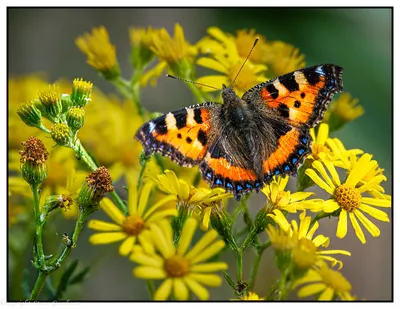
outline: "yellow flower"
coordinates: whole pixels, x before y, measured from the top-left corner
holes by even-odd
[[[93,67],[103,74],[106,79],[114,79],[120,75],[120,71],[116,56],[116,50],[115,46],[111,44],[108,33],[104,26],[100,26],[102,27],[93,28],[91,33],[86,33],[78,37],[75,42],[78,47],[88,58],[87,63]]]
[[[153,29],[150,25],[147,29],[143,28],[130,28],[129,31],[130,40],[131,44],[133,47],[137,47],[142,46],[148,49],[150,49],[154,44],[154,37],[158,34],[159,30],[157,29]]]
[[[355,300],[355,297],[350,294],[352,287],[345,277],[339,272],[335,270],[329,269],[326,264],[322,264],[317,268],[308,270],[307,274],[302,278],[296,281],[293,288],[295,288],[303,284],[308,284],[299,289],[298,296],[302,298],[310,296],[315,294],[317,300],[324,300],[326,301],[335,300],[338,298],[341,300]]]
[[[137,183],[132,179],[128,179],[128,214],[124,215],[114,204],[110,199],[105,198],[100,202],[100,206],[115,223],[111,223],[99,220],[90,220],[87,227],[100,232],[90,236],[89,240],[93,245],[106,244],[123,241],[119,248],[119,253],[124,256],[128,255],[137,241],[139,235],[148,228],[151,223],[156,222],[162,219],[176,214],[176,209],[166,208],[168,209],[159,209],[170,201],[175,199],[172,195],[162,199],[150,207],[147,207],[149,196],[153,187],[151,183],[145,184],[139,193],[137,190]]]
[[[279,76],[305,67],[306,65],[304,60],[305,56],[300,53],[299,49],[290,44],[280,41],[273,41],[270,45],[269,58],[266,63],[276,76]]]
[[[140,265],[133,270],[134,276],[144,279],[159,279],[163,281],[155,293],[154,300],[166,300],[172,293],[175,300],[185,300],[189,299],[189,290],[195,294],[200,300],[207,300],[209,297],[209,293],[203,285],[215,287],[221,285],[222,281],[221,277],[212,273],[218,271],[227,269],[227,264],[223,262],[205,262],[209,259],[221,251],[225,245],[224,241],[220,240],[215,241],[218,236],[217,231],[211,230],[204,234],[190,250],[189,247],[197,227],[197,223],[195,219],[189,217],[184,224],[180,239],[176,247],[174,247],[173,235],[173,231],[168,221],[164,220],[158,224],[153,224],[150,226],[151,236],[151,241],[143,241],[142,250],[135,250],[131,256],[131,260]]]
[[[275,228],[270,225],[268,226],[267,233],[270,237],[271,242],[273,246],[278,245],[278,250],[281,249],[282,241],[286,235],[286,249],[292,251],[292,259],[296,266],[303,269],[307,269],[319,264],[323,261],[328,261],[332,263],[332,267],[338,264],[339,269],[343,267],[343,263],[330,255],[335,254],[341,254],[351,256],[350,252],[343,250],[320,250],[320,247],[328,248],[330,241],[329,237],[321,235],[314,236],[319,226],[318,222],[315,222],[311,227],[311,217],[306,215],[304,210],[299,216],[300,221],[299,226],[296,220],[292,220],[290,225],[286,218],[280,210],[276,209],[272,214],[268,214],[279,226],[281,231],[280,238],[276,239],[273,237],[277,233]]]
[[[222,201],[228,198],[232,198],[232,194],[226,192],[221,188],[216,188],[212,189],[206,188],[196,188],[188,184],[182,179],[178,179],[175,173],[169,170],[165,170],[164,173],[158,175],[148,174],[146,177],[152,180],[162,192],[176,198],[178,207],[184,208],[190,213],[194,213],[200,220],[202,229],[208,229],[211,213],[214,208],[222,208]]]
[[[230,87],[237,76],[237,78],[233,87],[239,97],[246,91],[257,84],[266,81],[264,73],[268,68],[262,64],[255,64],[249,61],[245,65],[239,75],[237,75],[244,62],[245,58],[240,56],[236,46],[230,37],[217,28],[210,28],[207,32],[220,40],[225,51],[223,55],[218,53],[212,54],[208,57],[203,57],[197,60],[197,64],[201,66],[206,67],[219,72],[224,75],[215,75],[205,76],[195,80],[200,83],[216,87],[219,87],[223,84]],[[215,91],[215,89],[200,86],[202,91]],[[202,41],[201,46],[206,46],[209,41]],[[248,48],[250,51],[252,44]]]
[[[244,296],[243,295],[242,300],[249,300],[251,301],[258,300],[260,301],[265,299],[261,297],[260,297],[255,293],[250,291],[250,292],[246,293],[248,294]]]
[[[187,78],[191,78],[192,64],[193,60],[197,53],[197,48],[185,40],[183,29],[179,24],[175,24],[175,33],[173,39],[164,28],[157,31],[152,35],[152,44],[150,48],[159,59],[159,63],[153,68],[144,74],[141,80],[141,84],[145,85],[150,81],[152,85],[155,85],[156,79],[160,76],[167,66],[175,74],[181,77]]]
[[[391,201],[383,198],[377,198],[365,197],[361,195],[386,179],[384,175],[377,175],[365,183],[361,186],[357,186],[364,177],[375,167],[375,163],[370,160],[372,156],[368,154],[364,154],[352,168],[344,183],[341,182],[338,174],[332,162],[328,160],[323,160],[326,170],[320,161],[313,161],[313,169],[307,169],[306,174],[319,186],[331,195],[331,198],[325,201],[323,207],[323,212],[328,213],[339,212],[339,218],[336,235],[339,239],[345,237],[347,233],[347,219],[349,218],[357,236],[362,243],[366,243],[366,239],[358,221],[362,224],[373,237],[377,237],[381,234],[379,228],[366,217],[362,212],[364,212],[381,221],[389,222],[388,214],[374,207],[391,207]],[[331,175],[329,178],[326,168]],[[316,172],[320,173],[320,177]]]
[[[253,63],[264,63],[265,65],[268,56],[269,46],[265,38],[261,34],[256,34],[254,29],[249,30],[245,29],[242,30],[238,30],[235,39],[234,37],[236,47],[238,51],[238,53],[242,58],[246,58],[249,52],[249,50],[253,45],[256,38],[258,37],[259,39],[257,46],[252,52],[249,58]]]
[[[333,161],[334,165],[343,168],[350,167],[349,159],[350,155],[358,155],[363,153],[363,151],[359,149],[346,150],[342,142],[337,138],[329,138],[329,125],[325,123],[321,123],[318,127],[318,132],[319,133],[315,134],[315,128],[312,128],[310,131],[313,141],[312,146],[312,153],[306,158],[310,164],[314,160],[318,160],[323,157],[325,158],[326,156]]]
[[[268,202],[265,208],[270,212],[274,209],[279,209],[294,213],[299,210],[308,209],[312,211],[321,211],[323,199],[314,199],[306,200],[311,196],[316,194],[312,192],[300,192],[290,193],[290,191],[284,191],[289,179],[289,175],[285,177],[274,177],[272,182],[264,187],[261,191],[268,197]]]
[[[324,118],[324,122],[328,123],[337,130],[343,125],[348,122],[352,121],[358,118],[364,114],[364,109],[361,105],[357,105],[359,101],[357,98],[352,98],[350,93],[346,92],[339,95],[336,100],[331,103],[327,112]]]

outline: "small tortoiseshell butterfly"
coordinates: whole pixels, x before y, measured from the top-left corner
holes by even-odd
[[[306,68],[292,72],[255,86],[247,91],[240,99],[232,88],[223,85],[222,94],[223,104],[207,102],[165,114],[146,123],[139,129],[135,136],[143,145],[146,155],[156,152],[168,157],[180,165],[187,167],[199,165],[203,178],[213,187],[222,187],[235,195],[236,199],[254,190],[258,192],[264,184],[269,183],[274,175],[296,175],[297,169],[311,149],[311,138],[309,130],[320,122],[334,94],[343,91],[342,76],[342,68],[330,63]]]

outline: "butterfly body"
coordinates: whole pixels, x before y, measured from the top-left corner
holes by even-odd
[[[168,157],[180,165],[190,167],[198,165],[205,180],[213,187],[222,187],[233,193],[237,199],[252,191],[259,191],[265,183],[269,183],[274,175],[295,175],[298,167],[310,150],[311,138],[308,130],[318,124],[334,94],[342,90],[341,68],[334,65],[320,65],[289,73],[253,87],[244,94],[242,98],[238,97],[232,88],[223,85],[222,96],[223,104],[208,102],[165,114],[144,124],[138,131],[135,137],[142,142],[146,155],[156,152]]]

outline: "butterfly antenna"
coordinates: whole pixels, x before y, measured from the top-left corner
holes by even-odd
[[[188,80],[181,78],[168,74],[166,74],[166,78],[167,77],[179,80],[184,82],[193,84],[202,86],[207,87],[218,90],[222,90],[219,88],[218,88],[208,85],[193,81],[189,80]]]
[[[245,64],[249,58],[252,52],[259,40],[259,39],[257,36],[256,38],[251,49],[242,65],[239,70],[235,78],[230,87],[231,88],[232,88],[237,79],[238,76]]]

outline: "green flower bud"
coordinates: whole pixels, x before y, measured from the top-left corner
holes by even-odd
[[[210,220],[211,224],[211,225],[218,233],[223,239],[228,246],[234,250],[235,250],[236,246],[232,233],[232,227],[233,221],[229,213],[225,212],[223,209],[219,209],[216,207],[214,211],[211,212]]]
[[[85,119],[85,112],[82,108],[78,107],[74,107],[69,110],[68,111],[66,115],[66,120],[68,125],[72,131],[72,132],[76,133],[77,131],[83,127]]]
[[[73,101],[73,105],[83,107],[91,100],[91,94],[93,86],[94,85],[90,82],[85,81],[82,79],[74,79],[73,84],[71,98],[72,103]]]
[[[172,217],[171,221],[171,225],[173,229],[174,233],[174,244],[177,244],[179,241],[183,227],[184,224],[186,220],[190,215],[190,214],[189,210],[185,207],[178,207],[178,212],[177,216]]]
[[[41,125],[41,116],[42,116],[40,111],[35,105],[32,101],[31,103],[25,104],[20,107],[17,111],[18,114],[23,122],[27,125],[33,127],[40,127]]]
[[[51,195],[46,197],[43,208],[45,212],[49,212],[53,210],[58,208],[69,209],[71,205],[73,202],[72,198],[70,196],[62,195]]]
[[[71,138],[71,133],[69,128],[67,124],[63,123],[59,123],[53,125],[50,133],[52,138],[58,145],[63,146],[68,146],[70,142]]]
[[[77,200],[79,206],[80,212],[87,215],[93,212],[99,208],[99,204],[101,200],[104,196],[106,192],[112,192],[114,189],[112,185],[112,181],[108,171],[103,165],[91,173],[86,177],[86,181],[84,182],[80,191],[78,195]]]
[[[62,94],[60,97],[62,108],[62,113],[66,113],[73,105],[73,103],[69,94]]]
[[[62,107],[61,102],[59,90],[57,86],[55,85],[50,85],[48,91],[39,93],[39,99],[43,108],[45,117],[52,121],[60,115],[62,111]]]
[[[20,151],[19,152],[21,156],[20,161],[22,164],[21,169],[24,180],[31,185],[37,185],[43,182],[47,175],[47,167],[45,163],[48,157],[48,153],[42,141],[34,137],[30,137],[27,141],[21,143],[25,149]]]

